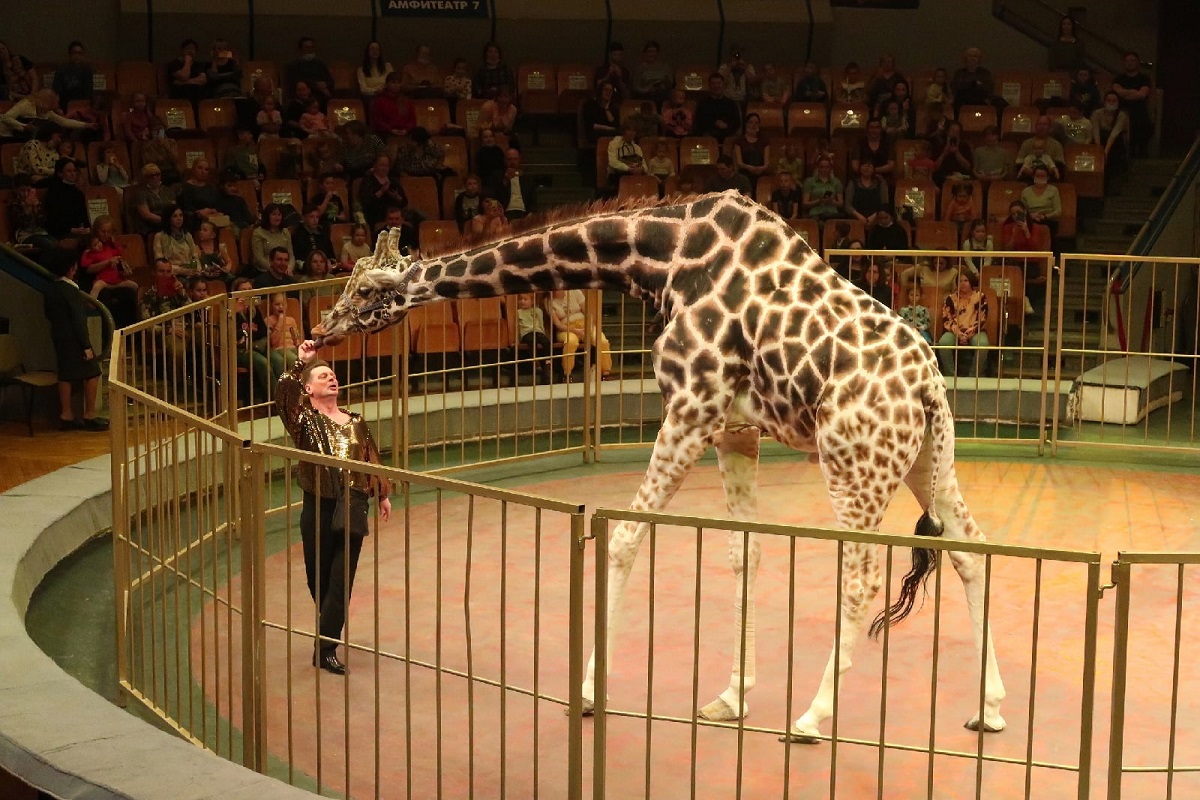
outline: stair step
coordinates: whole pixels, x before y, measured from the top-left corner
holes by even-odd
[[[539,190],[539,202],[546,206],[571,205],[587,203],[593,199],[594,191],[589,187],[562,187],[555,186]]]

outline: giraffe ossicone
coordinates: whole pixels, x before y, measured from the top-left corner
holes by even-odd
[[[875,531],[892,496],[905,482],[923,509],[915,534],[981,542],[984,538],[960,494],[953,462],[954,428],[945,385],[931,347],[895,314],[841,278],[778,216],[734,191],[651,203],[601,203],[569,217],[551,216],[499,241],[418,259],[400,253],[398,230],[382,237],[372,257],[360,260],[329,317],[313,332],[329,336],[378,331],[400,321],[410,308],[438,301],[560,289],[607,289],[655,299],[667,322],[653,348],[654,371],[662,393],[665,415],[632,509],[662,511],[707,447],[715,446],[730,516],[744,521],[757,517],[758,440],[763,433],[797,450],[816,454],[840,526]],[[853,650],[884,577],[877,546],[847,542],[843,549],[840,632],[811,705],[789,728],[788,741],[816,741],[832,712],[835,687],[851,665]],[[729,555],[735,578],[733,667],[728,688],[698,713],[709,719],[730,722],[749,713],[746,696],[756,682],[754,589],[761,549],[756,536],[730,533]],[[975,714],[966,726],[997,732],[1006,726],[999,709],[1005,694],[989,632],[983,625],[985,579],[982,555],[951,551],[948,556],[964,584],[975,643],[984,667],[982,720]],[[620,523],[610,536],[608,614],[610,649],[619,625],[625,586],[648,526]],[[935,551],[916,547],[912,570],[904,577],[897,601],[874,618],[873,634],[910,614],[924,581],[936,567]],[[592,653],[583,690],[586,707],[594,705],[596,656]]]

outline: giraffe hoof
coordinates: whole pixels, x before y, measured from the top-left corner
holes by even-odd
[[[582,717],[594,717],[595,709],[594,701],[586,698],[584,698],[582,702]],[[569,706],[564,709],[564,716],[570,716],[570,709]]]
[[[978,731],[982,728],[983,732],[988,733],[997,733],[1002,731],[1006,728],[1006,724],[1005,720],[997,715],[991,722],[985,720],[981,722],[978,716],[972,718],[964,724],[965,728],[972,731]]]
[[[788,744],[794,744],[816,745],[823,741],[819,735],[804,732],[794,726],[784,735],[779,737],[778,741]]]
[[[724,700],[719,697],[718,698],[701,708],[697,714],[698,719],[713,722],[737,722],[740,718],[736,711]],[[748,709],[744,708],[744,716],[748,715]]]

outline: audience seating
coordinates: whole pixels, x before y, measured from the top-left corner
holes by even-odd
[[[895,141],[893,157],[896,165],[896,175],[903,177],[908,177],[912,174],[909,166],[910,162],[919,158],[927,158],[930,154],[930,147],[929,142],[923,139],[899,139]]]
[[[558,114],[558,91],[556,71],[554,65],[546,62],[527,62],[519,65],[517,71],[517,83],[521,112],[525,114],[540,116],[552,116]]]
[[[458,325],[453,320],[451,302],[438,302],[416,307],[407,314],[406,321],[409,327],[413,352],[422,358],[424,363],[420,368],[429,369],[429,355],[460,353],[462,346]]]
[[[340,126],[356,120],[366,122],[366,115],[363,100],[354,98],[337,98],[330,101],[327,106],[327,117],[330,123]]]
[[[556,82],[558,94],[557,105],[557,111],[560,116],[575,116],[583,100],[593,95],[595,91],[593,83],[593,67],[587,64],[562,64],[558,66]]]
[[[198,120],[199,128],[209,134],[216,131],[233,129],[237,123],[237,112],[234,102],[228,99],[218,100],[204,100],[199,103]]]
[[[959,111],[958,120],[962,127],[963,132],[967,134],[981,134],[986,127],[997,124],[997,116],[995,107],[990,105],[963,105]]]
[[[819,103],[791,103],[788,108],[786,121],[788,135],[793,137],[805,135],[805,132],[823,134],[828,130],[829,118],[825,104]]]
[[[1074,239],[1077,232],[1078,210],[1076,186],[1068,181],[1057,184],[1060,195],[1062,208],[1062,215],[1059,221],[1058,230],[1058,238],[1063,239]]]
[[[784,107],[780,104],[757,102],[748,102],[746,110],[746,114],[754,113],[759,115],[762,134],[772,138],[782,136],[786,129],[785,124]]]
[[[961,242],[959,235],[958,224],[952,221],[943,221],[935,220],[931,217],[917,219],[915,243],[917,249],[951,250],[959,249]]]
[[[158,66],[148,61],[131,60],[119,62],[116,66],[116,77],[117,91],[124,96],[130,96],[139,92],[144,93],[149,97],[153,97],[163,94],[160,87],[161,77],[164,73]]]
[[[993,181],[988,188],[986,208],[988,222],[1001,221],[1007,217],[1009,205],[1014,200],[1020,199],[1020,195],[1026,184],[1018,181]]]
[[[709,66],[682,66],[677,68],[675,74],[675,87],[683,89],[692,96],[707,91],[709,77],[715,70]]]
[[[465,177],[470,171],[470,167],[466,142],[462,136],[436,136],[433,141],[442,147],[445,153],[444,166],[454,170],[457,175]]]
[[[218,164],[216,157],[215,143],[208,139],[187,139],[178,141],[177,154],[177,165],[182,174],[186,174],[196,160],[203,159],[207,160],[215,175]]]
[[[935,219],[938,214],[938,188],[932,180],[924,178],[898,179],[895,187],[894,206],[898,209],[908,206],[912,208],[914,218],[924,218]]]
[[[402,176],[399,180],[400,185],[408,200],[408,208],[417,211],[426,219],[438,219],[442,218],[438,188],[434,178],[427,176]]]
[[[330,90],[333,98],[348,93],[358,94],[357,65],[342,61],[332,61],[327,64],[333,79],[333,85]]]
[[[254,82],[260,77],[269,77],[276,89],[280,89],[280,74],[278,65],[274,61],[252,60],[240,62],[243,72],[242,88],[248,96],[253,89]]]
[[[452,220],[425,220],[420,223],[419,235],[422,253],[438,253],[451,252],[462,245],[462,237],[456,222]]]
[[[262,182],[261,189],[262,202],[264,206],[269,204],[290,205],[298,211],[302,209],[304,204],[300,181],[293,179],[267,179]]]
[[[1035,103],[1051,100],[1055,98],[1068,98],[1072,77],[1069,72],[1061,71],[1036,73],[1030,78],[1031,96],[1031,101]],[[1106,87],[1110,84],[1101,84],[1097,85]]]
[[[817,221],[809,218],[785,220],[789,226],[798,233],[813,251],[818,252],[821,250],[819,225]]]
[[[189,101],[164,98],[160,98],[155,101],[154,107],[155,115],[163,120],[168,130],[174,131],[183,130],[195,130],[197,126],[193,107]]]
[[[1103,197],[1104,191],[1105,154],[1103,145],[1089,144],[1085,145],[1072,143],[1064,146],[1064,156],[1066,164],[1064,180],[1073,184],[1079,197]]]
[[[1028,72],[1007,70],[993,72],[994,88],[994,93],[1002,98],[1011,106],[1025,106],[1030,104],[1030,77]]]
[[[17,175],[17,158],[23,145],[19,142],[11,142],[0,144],[0,173],[11,177]]]
[[[451,119],[448,101],[443,99],[420,99],[415,101],[416,121],[417,126],[425,128],[432,135],[438,135],[451,124]]]
[[[866,238],[866,226],[863,221],[855,219],[848,219],[844,220],[827,220],[823,226],[823,248],[831,247],[837,238],[836,230],[839,222],[849,225],[850,230],[849,238],[864,243]]]
[[[260,216],[260,206],[258,192],[256,182],[252,179],[241,179],[236,182],[237,191],[246,203],[250,213],[256,217]]]
[[[459,194],[463,191],[465,180],[465,176],[447,176],[442,181],[441,195],[439,200],[442,211],[441,218],[445,219],[449,219],[453,218],[455,202]]]
[[[500,297],[492,297],[457,301],[453,305],[461,335],[462,351],[467,352],[478,352],[501,351],[511,346],[509,328],[502,315],[503,303]]]
[[[235,273],[248,263],[248,259],[243,259],[240,253],[238,244],[237,237],[232,228],[228,227],[223,227],[218,230],[218,247],[223,248],[226,255],[232,262],[231,267]]]
[[[607,148],[614,137],[608,136],[603,136],[598,138],[595,147],[594,157],[595,165],[595,184],[598,189],[605,190],[609,187],[608,176],[608,167]]]
[[[834,103],[830,120],[830,136],[847,135],[857,135],[864,132],[870,117],[870,112],[866,103]]]
[[[280,153],[289,146],[289,140],[277,137],[262,137],[258,143],[258,155],[259,163],[268,178],[278,177]]]
[[[1000,129],[1002,138],[1018,140],[1028,138],[1033,135],[1033,128],[1035,121],[1040,114],[1039,108],[1032,106],[1009,106],[1003,111]]]
[[[621,200],[628,200],[651,197],[658,198],[659,184],[655,177],[647,175],[625,175],[620,178],[618,186],[617,198]]]
[[[478,116],[484,101],[480,99],[461,99],[456,102],[455,113],[455,124],[463,129],[468,139],[477,142],[478,132]]]
[[[131,268],[134,280],[143,288],[152,285],[154,277],[143,237],[136,234],[119,234],[114,237],[121,250],[123,259]]]
[[[775,187],[775,176],[771,175],[759,176],[755,183],[754,197],[757,202],[769,208],[771,207],[771,196]]]
[[[94,221],[97,216],[106,215],[111,218],[115,233],[121,233],[123,229],[122,200],[121,195],[116,188],[106,185],[90,185],[82,188],[87,205],[89,222]]]
[[[680,169],[695,165],[715,165],[720,155],[720,148],[716,138],[707,136],[684,137],[680,144]]]

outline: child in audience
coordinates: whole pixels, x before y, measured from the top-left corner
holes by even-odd
[[[94,275],[94,281],[90,292],[91,296],[98,299],[101,292],[113,288],[132,289],[135,293],[139,288],[138,283],[130,278],[130,269],[123,259],[119,248],[114,241],[106,243],[97,226],[89,238],[87,250],[80,257],[81,266],[87,271],[99,264],[104,264]]]
[[[153,132],[155,118],[149,111],[147,94],[138,91],[132,95],[130,108],[123,118],[122,124],[126,138],[130,141],[149,141]]]
[[[894,139],[907,137],[909,127],[907,116],[901,112],[900,103],[893,99],[886,103],[882,121],[886,134]]]
[[[966,181],[958,181],[953,184],[951,190],[951,199],[946,208],[945,219],[961,224],[971,220],[974,216],[974,206],[973,199],[974,185]]]
[[[537,369],[548,382],[551,377],[551,362],[549,357],[552,347],[551,342],[546,332],[543,312],[534,304],[534,295],[526,293],[517,297],[517,318],[516,322],[518,342],[531,351]]]
[[[482,182],[477,175],[472,174],[465,177],[464,191],[455,198],[454,211],[454,218],[461,235],[473,218],[479,215],[482,211]]]
[[[366,225],[360,223],[352,226],[350,240],[343,245],[339,260],[339,271],[352,271],[356,263],[359,259],[371,256],[372,252],[369,242],[369,230]]]
[[[100,162],[96,166],[96,174],[100,184],[115,187],[120,194],[125,187],[129,186],[131,182],[128,170],[121,164],[115,147],[110,145],[104,148]]]
[[[285,364],[290,363],[296,359],[299,345],[303,340],[300,331],[300,327],[294,317],[287,315],[287,298],[284,293],[279,292],[270,295],[270,314],[265,318],[269,334],[270,349],[282,352]]]
[[[907,290],[908,305],[900,308],[898,313],[905,322],[918,331],[923,339],[930,344],[934,343],[930,332],[931,322],[928,310],[921,302],[922,294],[919,284],[913,282]]]
[[[948,84],[947,71],[943,68],[936,68],[931,84],[926,89],[925,98],[926,104],[930,106],[937,106],[939,111],[944,103],[949,103],[953,101],[951,90]]]
[[[859,65],[855,62],[849,62],[844,69],[842,82],[838,88],[836,101],[846,103],[861,103],[867,100],[865,85],[861,77],[861,71]]]
[[[329,128],[326,116],[321,109],[321,101],[315,97],[309,101],[304,113],[300,116],[299,123],[302,130],[309,135],[323,136],[329,133]]]
[[[760,101],[775,104],[783,104],[787,102],[790,95],[790,87],[787,80],[780,76],[774,62],[765,62],[763,66],[758,86],[758,92]]]
[[[281,112],[273,95],[269,95],[264,98],[260,109],[256,116],[256,120],[259,130],[259,138],[265,138],[278,137],[283,121]]]
[[[676,173],[674,161],[670,156],[670,149],[666,141],[661,141],[656,144],[654,156],[647,163],[647,173],[657,178],[661,186],[666,179]]]
[[[773,191],[770,199],[771,209],[785,219],[794,219],[799,217],[802,206],[803,196],[796,184],[794,177],[790,172],[782,171],[776,175],[776,187]]]
[[[237,173],[238,178],[259,180],[266,175],[258,159],[257,150],[253,131],[249,127],[238,128],[236,142],[227,148],[224,157],[223,169],[227,172]]]
[[[447,96],[453,100],[468,99],[472,98],[472,80],[466,59],[458,58],[454,60],[452,72],[444,78],[444,89]]]
[[[803,178],[805,166],[802,148],[792,142],[784,145],[776,164],[776,173],[788,172],[792,177],[797,186]]]
[[[338,173],[340,165],[337,148],[337,138],[333,136],[322,136],[317,144],[316,151],[310,154],[309,163],[311,174],[322,176],[333,173]]]

